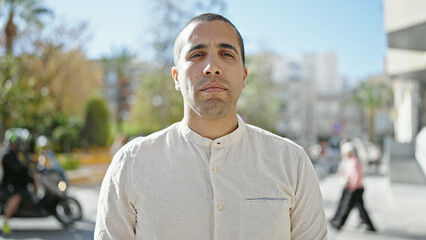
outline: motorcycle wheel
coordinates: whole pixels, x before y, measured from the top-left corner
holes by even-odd
[[[59,222],[66,226],[72,224],[76,221],[81,219],[82,217],[82,208],[79,202],[75,199],[71,197],[67,197],[67,198],[58,202],[55,209],[55,216]]]

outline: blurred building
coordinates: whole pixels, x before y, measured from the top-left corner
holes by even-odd
[[[323,95],[340,94],[343,88],[343,84],[342,79],[338,73],[337,68],[337,64],[338,60],[335,52],[324,52],[320,53],[315,53],[305,54],[293,57],[279,56],[275,56],[274,58],[272,70],[272,77],[275,82],[280,83],[292,81],[302,81],[311,83],[316,85],[316,92]]]
[[[285,106],[278,116],[276,123],[276,127],[277,131],[283,133],[290,138],[295,140],[302,145],[307,146],[317,143],[320,137],[326,139],[342,132],[343,128],[342,118],[341,114],[343,106],[341,101],[343,86],[342,79],[339,75],[337,69],[337,55],[333,52],[325,52],[323,53],[313,53],[300,55],[295,57],[275,56],[272,63],[272,78],[278,92],[278,96]]]
[[[352,91],[342,92],[340,94],[328,95],[319,95],[316,100],[316,111],[318,135],[318,139],[321,141],[325,141],[334,136],[341,138],[351,138],[356,137],[363,138],[366,131],[364,121],[363,111],[360,106],[352,103]]]
[[[291,81],[276,83],[276,87],[280,101],[284,103],[285,106],[282,111],[278,114],[278,118],[276,120],[276,127],[277,131],[296,141],[300,144],[307,146],[317,142],[317,120],[315,111],[316,107],[316,85],[309,81],[299,81]]]
[[[394,125],[395,139],[390,141],[388,148],[391,162],[391,174],[392,172],[392,165],[395,169],[395,180],[403,180],[419,182],[425,182],[426,164],[426,159],[415,159],[414,152],[414,145],[415,139],[421,128],[426,125],[425,91],[426,81],[426,1],[422,0],[384,0],[384,23],[388,38],[388,48],[385,63],[385,69],[386,73],[391,79],[393,83],[394,97]],[[400,147],[401,151],[394,151]],[[407,172],[405,175],[399,173]],[[401,152],[406,153],[401,156]],[[413,175],[418,176],[414,179]],[[402,163],[397,161],[406,161]],[[404,169],[400,168],[404,165]]]
[[[343,84],[342,77],[338,73],[337,68],[338,64],[338,60],[337,56],[335,52],[323,52],[325,53],[308,54],[302,55],[302,62],[304,66],[303,71],[304,71],[305,79],[310,79],[315,82],[318,94],[323,95],[333,95],[340,94],[343,89]]]
[[[368,139],[368,127],[364,111],[361,106],[353,102],[354,89],[359,86],[344,86],[343,78],[338,74],[338,59],[336,54],[331,52],[317,53],[303,54],[295,57],[281,56],[271,53],[262,53],[255,56],[250,56],[251,59],[256,58],[261,60],[252,62],[261,62],[266,70],[260,72],[259,67],[249,65],[250,72],[259,71],[258,75],[265,79],[270,79],[278,99],[283,105],[275,120],[275,129],[277,133],[284,135],[305,147],[330,139],[353,138]],[[375,132],[379,139],[392,134],[392,127],[389,115],[389,109],[378,108],[375,115]],[[387,79],[382,76],[369,77],[369,81],[383,81]]]

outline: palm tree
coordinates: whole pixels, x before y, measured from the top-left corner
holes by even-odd
[[[353,97],[353,100],[357,103],[362,106],[362,107],[366,112],[368,127],[369,140],[374,143],[375,141],[375,128],[374,123],[376,110],[384,103],[389,102],[391,95],[391,89],[387,85],[379,83],[373,79],[367,79],[366,81],[362,82],[359,88]]]
[[[40,5],[40,0],[0,0],[1,1],[0,5],[6,14],[7,20],[4,30],[6,37],[6,51],[8,55],[12,55],[14,43],[18,32],[18,27],[16,24],[16,19],[19,18],[28,24],[34,25],[38,27],[43,27],[42,16],[49,15],[53,12],[50,10]]]
[[[131,50],[126,46],[122,46],[121,48],[114,47],[111,51],[110,55],[102,57],[102,61],[106,70],[114,73],[116,77],[115,87],[117,88],[116,103],[117,107],[116,116],[117,125],[118,129],[121,129],[121,124],[124,119],[123,113],[128,110],[127,102],[129,97],[129,92],[128,92],[131,88],[132,61],[136,58],[136,53]]]

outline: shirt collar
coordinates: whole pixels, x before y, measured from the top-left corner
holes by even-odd
[[[189,140],[192,143],[202,146],[206,148],[219,148],[229,146],[240,140],[245,130],[246,124],[239,115],[237,115],[238,119],[238,127],[232,132],[226,135],[221,137],[214,140],[204,137],[189,128],[186,123],[181,121],[178,126],[179,131],[185,139]]]

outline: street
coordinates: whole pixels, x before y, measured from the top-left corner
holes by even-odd
[[[13,231],[11,235],[9,236],[0,235],[0,239],[17,239],[40,240],[86,240],[93,239],[93,235],[95,224],[97,202],[100,186],[92,186],[90,187],[74,187],[70,188],[70,195],[76,198],[82,206],[83,210],[83,219],[75,223],[72,227],[65,229],[53,216],[45,218],[33,218],[31,219],[27,218],[11,219],[9,223]],[[0,220],[1,227],[3,223],[3,215]]]

